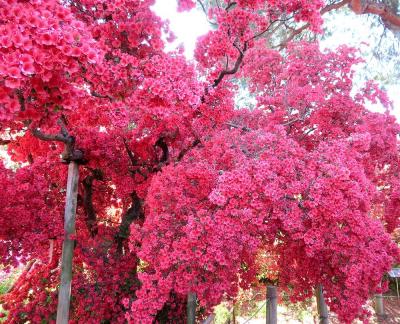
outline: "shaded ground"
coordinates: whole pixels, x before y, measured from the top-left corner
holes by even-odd
[[[390,324],[399,324],[400,322],[400,301],[397,297],[391,298],[393,297],[387,298],[386,297],[384,301],[384,305],[386,316],[386,318],[384,318],[377,320],[375,317],[375,323]]]
[[[378,319],[375,315],[370,319],[370,323],[377,324],[400,324],[400,299],[396,297],[386,297],[384,300],[384,304],[386,316],[387,317]],[[294,314],[285,308],[279,307],[278,310],[278,324],[313,324],[318,323],[316,315],[309,314],[305,316],[304,315],[302,319],[298,319],[298,314]],[[265,318],[255,318],[248,321],[248,318],[242,318],[238,317],[237,320],[237,324],[265,324]],[[341,324],[334,315],[331,317],[329,322],[333,324]],[[370,310],[374,315],[374,304],[375,303],[371,302],[370,306]],[[356,321],[357,324],[362,322]]]

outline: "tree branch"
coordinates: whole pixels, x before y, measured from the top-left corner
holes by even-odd
[[[233,9],[235,5],[236,6],[237,3],[234,1],[232,2],[230,2],[225,9],[227,11],[229,11],[232,7]]]
[[[345,5],[350,3],[351,0],[341,0],[343,1],[336,2],[328,5],[321,9],[320,14],[323,15],[328,12],[339,9]]]
[[[244,55],[248,48],[248,43],[253,40],[261,36],[267,32],[277,20],[271,22],[266,29],[255,34],[249,39],[244,42],[244,45],[242,50],[239,45],[235,42],[233,44],[234,47],[238,50],[239,54],[238,58],[237,58],[233,68],[229,70],[228,67],[228,63],[226,66],[224,70],[220,72],[220,73],[217,78],[212,85],[212,87],[216,88],[226,75],[231,75],[237,73],[243,61]],[[230,7],[236,4],[236,2],[231,2],[228,6],[226,10]]]
[[[310,27],[310,23],[307,23],[302,26],[296,29],[293,29],[292,33],[282,42],[279,45],[275,46],[281,49],[285,47],[294,37],[298,35],[305,30]],[[322,8],[320,12],[321,16],[333,10],[336,10],[350,3],[351,0],[344,0],[339,2],[333,3]]]
[[[350,8],[357,14],[373,14],[379,16],[383,22],[389,24],[390,26],[400,28],[400,16],[397,15],[397,13],[393,12],[390,7],[383,3],[378,3],[370,1],[352,0],[350,3]]]
[[[120,255],[122,255],[124,242],[128,239],[130,232],[130,225],[136,220],[144,220],[143,201],[138,196],[136,192],[132,192],[131,196],[132,202],[131,206],[122,217],[121,223],[116,234],[114,238],[117,244],[117,250]]]
[[[16,95],[17,95],[20,106],[20,109],[23,113],[26,110],[25,99],[23,95],[22,90],[18,89],[16,90],[15,91]]]
[[[160,137],[156,142],[154,146],[155,147],[160,147],[163,153],[161,157],[158,161],[158,162],[163,163],[167,162],[169,155],[168,147],[165,141],[164,137]]]
[[[83,183],[84,190],[83,199],[83,206],[85,211],[86,217],[85,221],[91,236],[94,237],[98,233],[96,212],[93,205],[93,183],[95,179],[100,181],[104,180],[103,172],[99,169],[94,169],[91,174],[84,178]]]
[[[245,126],[238,125],[230,122],[227,122],[226,125],[231,127],[234,128],[239,129],[239,127],[242,131],[247,132],[252,130],[249,127]]]
[[[137,166],[137,162],[132,152],[129,147],[125,138],[123,138],[123,142],[128,155],[131,162],[132,166]]]
[[[142,172],[140,168],[143,167],[143,163],[141,166],[138,162],[133,153],[130,149],[125,138],[123,138],[124,145],[128,155],[131,162],[131,164],[134,169],[129,171],[132,175],[136,173],[140,174],[144,179],[147,179],[147,175]]]
[[[239,54],[239,55],[235,63],[233,68],[229,70],[225,69],[226,70],[221,71],[219,75],[212,85],[212,87],[216,88],[226,75],[231,75],[236,73],[242,63],[244,56],[245,51],[246,53],[247,47],[247,42],[245,42],[243,49],[243,50],[235,43],[232,45],[238,50]]]
[[[284,126],[289,126],[299,121],[303,121],[302,120],[301,118],[295,118],[297,119],[290,120],[282,124]]]
[[[66,127],[65,119],[62,115],[57,122],[60,127],[60,134],[46,134],[42,132],[39,128],[35,127],[30,128],[30,131],[33,136],[41,140],[46,141],[56,141],[64,143],[64,150],[62,154],[62,158],[65,162],[69,163],[71,161],[84,162],[83,151],[75,149],[75,137],[70,135],[69,134]]]
[[[190,145],[182,150],[179,154],[176,160],[177,161],[181,161],[186,154],[192,149],[201,143],[202,142],[198,139],[195,139]]]
[[[246,41],[246,43],[257,38],[262,36],[264,34],[269,31],[273,24],[278,21],[282,21],[278,19],[276,20],[275,20],[271,22],[270,23],[267,28],[262,31],[261,31],[258,33],[254,34],[251,38]]]
[[[200,5],[205,15],[205,17],[208,23],[212,24],[210,25],[218,26],[218,24],[217,23],[210,20],[209,20],[207,11],[205,6],[201,0],[197,0],[197,1]]]
[[[56,135],[50,134],[46,134],[42,132],[37,128],[32,128],[34,129],[30,129],[31,132],[33,136],[34,136],[41,140],[46,141],[58,141],[67,144],[69,143],[69,139],[61,134],[54,134]]]
[[[82,78],[86,83],[90,85],[90,95],[97,98],[107,99],[111,102],[115,101],[114,100],[110,95],[104,95],[100,94],[94,90],[93,91],[94,85],[94,83],[86,78],[82,73]],[[80,62],[79,64],[83,73],[85,73],[87,70]]]

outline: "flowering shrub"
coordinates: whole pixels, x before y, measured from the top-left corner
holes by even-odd
[[[66,167],[60,163],[60,154],[65,160],[66,135],[83,154],[81,159],[70,318],[71,323],[123,323],[182,322],[185,318],[185,300],[189,291],[197,294],[203,317],[225,298],[234,299],[240,289],[248,287],[265,272],[295,301],[309,299],[315,286],[322,284],[326,292],[327,303],[344,323],[368,316],[362,307],[369,296],[377,292],[382,276],[398,258],[399,252],[389,235],[398,225],[400,191],[397,136],[400,129],[390,112],[372,113],[365,108],[368,101],[379,101],[388,108],[391,103],[375,83],[369,82],[356,94],[352,93],[353,66],[360,61],[355,50],[343,46],[334,51],[321,52],[317,43],[289,41],[282,45],[283,52],[266,47],[266,38],[274,36],[274,25],[285,18],[303,22],[314,31],[320,30],[323,1],[222,1],[220,8],[209,8],[209,16],[219,27],[199,39],[195,55],[196,64],[187,61],[179,51],[164,53],[162,35],[171,35],[167,25],[150,10],[152,0],[94,0],[64,1],[50,0],[0,1],[0,144],[5,146],[17,170],[0,165],[0,181],[4,194],[0,196],[0,255],[2,264],[9,267],[22,262],[30,264],[14,288],[4,299],[9,323],[55,321],[65,198]],[[243,79],[256,102],[254,109],[236,109],[234,98],[239,90],[232,78]],[[179,1],[179,10],[189,10],[195,6],[195,1]],[[263,254],[274,259],[263,261]]]

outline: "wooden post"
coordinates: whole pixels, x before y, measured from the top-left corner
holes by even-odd
[[[78,163],[74,161],[70,161],[68,168],[68,174],[66,198],[64,221],[64,238],[62,250],[61,273],[61,280],[59,289],[56,324],[68,324],[70,303],[72,272],[72,262],[75,240],[71,239],[70,235],[75,233],[75,221],[77,202],[77,198],[79,175]]]
[[[382,293],[380,293],[375,295],[376,313],[377,318],[380,319],[385,318],[386,314],[385,313],[383,300],[383,296]],[[380,282],[379,287],[381,287],[381,283]]]
[[[380,294],[376,294],[375,299],[376,297],[376,311],[377,317],[384,317],[385,315],[384,305],[383,301],[383,297],[381,293]]]
[[[190,292],[189,293],[187,299],[187,324],[195,324],[196,316],[196,299],[197,301],[196,293]]]
[[[324,297],[323,293],[323,289],[322,285],[318,285],[315,292],[316,296],[318,312],[319,316],[319,323],[322,324],[328,324],[329,322],[329,315],[328,310]]]
[[[275,286],[267,286],[267,301],[266,305],[267,309],[267,313],[266,324],[277,324],[277,287]]]
[[[378,318],[383,317],[385,317],[385,312],[384,308],[383,297],[381,293],[375,295],[376,305],[376,314]]]
[[[49,242],[49,264],[51,264],[53,259],[54,243],[54,239],[50,239]]]

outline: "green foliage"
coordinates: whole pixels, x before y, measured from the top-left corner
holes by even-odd
[[[231,314],[228,309],[224,303],[221,303],[221,304],[215,307],[214,310],[215,317],[214,322],[216,324],[224,324],[230,319],[231,315]]]
[[[12,286],[15,281],[18,277],[20,273],[20,269],[16,269],[10,273],[6,273],[3,271],[3,267],[0,266],[0,297],[8,292],[8,291]],[[0,323],[5,322],[7,318],[7,312],[7,311],[3,310],[1,303],[0,306],[0,314],[5,314],[6,316],[4,317],[0,317]]]

